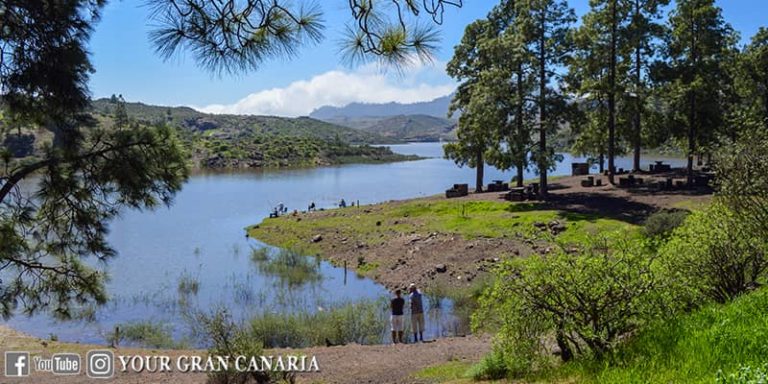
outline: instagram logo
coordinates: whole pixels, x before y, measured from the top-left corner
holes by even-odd
[[[106,379],[114,377],[114,356],[112,351],[106,350],[92,350],[87,352],[87,376],[91,378],[100,379]]]

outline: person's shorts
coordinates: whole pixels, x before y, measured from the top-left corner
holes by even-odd
[[[391,330],[394,332],[402,332],[404,329],[404,316],[402,315],[391,315]]]
[[[425,322],[423,313],[417,313],[411,315],[411,326],[414,333],[419,332],[424,332]]]

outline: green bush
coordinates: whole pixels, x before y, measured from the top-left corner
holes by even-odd
[[[644,232],[647,237],[665,237],[672,233],[673,230],[683,224],[683,223],[690,213],[689,211],[683,210],[663,210],[652,214],[647,218],[644,224]]]
[[[541,381],[596,383],[765,383],[760,380],[767,371],[765,364],[768,353],[768,325],[765,314],[768,307],[768,289],[760,289],[723,305],[711,303],[690,313],[666,316],[641,329],[602,361],[584,360],[565,365],[557,373]]]
[[[193,314],[196,327],[195,331],[198,337],[207,341],[210,346],[208,353],[213,356],[246,356],[253,357],[262,355],[263,347],[260,340],[254,337],[247,328],[236,324],[225,310],[216,310],[210,315],[202,313]],[[229,371],[209,372],[208,382],[214,384],[246,383],[251,382],[262,384],[284,382],[294,382],[294,374],[290,372],[254,371],[240,372],[231,367]]]
[[[544,335],[554,335],[562,360],[567,361],[579,354],[588,354],[598,359],[611,350],[619,338],[658,314],[661,309],[658,299],[665,297],[656,290],[660,288],[654,273],[654,258],[641,241],[612,240],[610,248],[607,240],[598,240],[573,253],[558,249],[548,255],[506,260],[498,267],[496,283],[482,296],[480,309],[472,319],[475,329],[485,327],[500,329],[495,342],[505,359],[508,373],[513,376],[525,374],[539,363],[546,362],[547,349],[544,342]]]
[[[741,217],[723,204],[716,201],[706,209],[693,213],[682,226],[675,230],[669,241],[660,249],[665,271],[670,275],[665,279],[678,285],[676,291],[679,297],[687,296],[699,301],[711,299],[721,303],[729,301],[761,284],[768,268],[768,259],[766,255],[768,239],[756,235],[751,226],[744,222]]]

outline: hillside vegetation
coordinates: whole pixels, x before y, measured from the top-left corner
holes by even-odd
[[[174,127],[188,148],[194,166],[212,168],[233,168],[311,166],[338,164],[354,162],[382,162],[408,160],[414,157],[395,154],[385,147],[374,147],[369,144],[393,143],[397,141],[376,134],[336,125],[306,117],[290,118],[270,116],[224,115],[205,114],[188,107],[164,107],[148,105],[141,103],[124,103],[125,111],[131,121],[141,124],[151,124],[164,123]],[[91,113],[104,125],[113,125],[119,102],[119,98],[94,100]]]

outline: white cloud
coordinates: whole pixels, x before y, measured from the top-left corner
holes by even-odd
[[[195,108],[206,113],[235,114],[272,115],[293,117],[307,115],[315,109],[322,106],[343,106],[353,102],[378,103],[394,102],[409,103],[432,100],[449,94],[455,90],[455,84],[444,74],[445,63],[436,63],[432,65],[415,65],[404,73],[384,73],[372,65],[367,65],[353,71],[334,70],[317,75],[308,80],[296,81],[283,88],[273,88],[253,93],[232,104],[223,105],[219,104]]]

